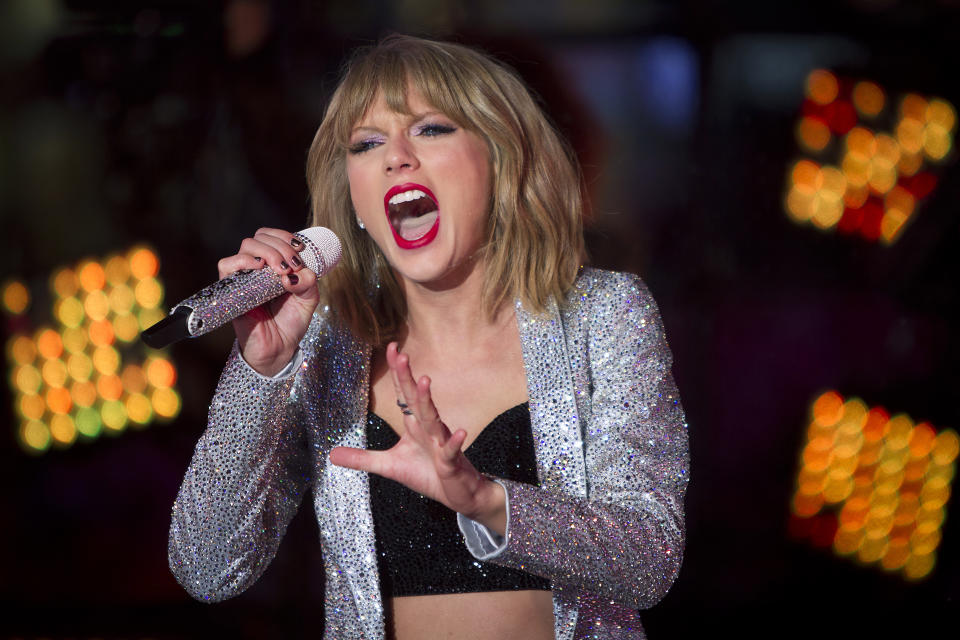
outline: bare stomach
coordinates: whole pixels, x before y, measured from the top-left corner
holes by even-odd
[[[392,616],[388,617],[388,638],[396,640],[449,639],[454,640],[549,640],[554,638],[554,625],[552,595],[550,591],[524,590],[520,591],[506,591],[397,597],[391,599]]]

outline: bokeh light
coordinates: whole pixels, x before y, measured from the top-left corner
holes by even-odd
[[[790,531],[801,532],[815,546],[823,546],[815,531],[832,530],[832,548],[837,555],[852,558],[863,564],[876,564],[885,571],[898,572],[907,580],[921,580],[933,571],[955,470],[956,459],[960,453],[960,437],[951,429],[938,431],[927,422],[916,423],[906,414],[891,415],[881,407],[869,407],[859,398],[844,399],[838,391],[830,390],[817,397],[811,404],[806,443],[801,452],[795,491],[790,506],[794,522]]]
[[[793,221],[827,231],[833,229],[846,234],[856,234],[866,240],[890,246],[899,239],[936,183],[936,176],[929,172],[929,164],[941,164],[952,155],[957,112],[951,103],[939,98],[907,93],[898,99],[889,97],[883,88],[870,80],[851,81],[839,78],[829,70],[816,69],[807,76],[805,98],[795,130],[799,148],[812,157],[795,160],[790,166],[783,204],[784,210]]]
[[[123,253],[115,253],[102,260],[87,258],[78,264],[53,270],[49,278],[51,324],[13,333],[6,345],[8,379],[13,395],[13,409],[21,422],[16,425],[16,437],[23,450],[32,454],[70,447],[78,441],[92,441],[104,434],[119,434],[131,425],[141,428],[157,420],[167,422],[181,411],[181,399],[175,388],[177,369],[164,351],[149,349],[138,340],[139,332],[163,318],[163,285],[159,278],[159,262],[153,250],[139,245]],[[7,280],[1,290],[4,313],[12,316],[26,313],[32,301],[48,297],[34,295],[22,279]]]

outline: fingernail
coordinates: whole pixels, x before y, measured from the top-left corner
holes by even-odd
[[[289,265],[285,262],[283,260],[280,264],[280,266],[284,269],[289,269]]]
[[[294,265],[298,267],[302,265],[302,261],[296,256],[292,256],[294,257],[291,257],[291,261]]]
[[[303,243],[295,237],[293,237],[290,241],[291,246],[299,250],[303,248]]]
[[[295,285],[298,284],[299,280],[298,276],[295,274],[290,274],[288,277],[291,284]]]

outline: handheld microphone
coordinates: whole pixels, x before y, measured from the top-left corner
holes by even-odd
[[[161,348],[185,338],[203,335],[218,328],[264,303],[285,293],[281,277],[268,267],[263,268],[240,270],[205,288],[174,306],[167,317],[142,332],[141,339],[150,347]],[[334,233],[327,228],[318,226],[302,230],[293,235],[305,245],[299,255],[305,267],[316,273],[319,278],[335,266],[341,257],[341,245]]]

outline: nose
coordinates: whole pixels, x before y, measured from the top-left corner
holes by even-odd
[[[412,170],[419,167],[419,162],[410,141],[401,135],[393,138],[388,142],[385,157],[385,164],[384,168],[386,173],[390,174],[404,170]]]

